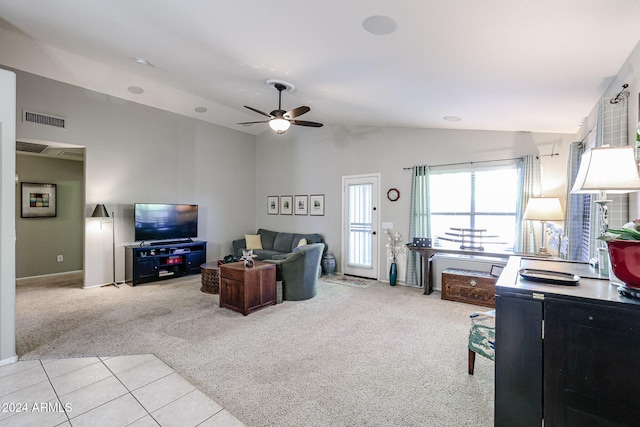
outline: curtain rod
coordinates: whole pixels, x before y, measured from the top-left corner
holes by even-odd
[[[424,165],[430,168],[434,167],[455,166],[469,164],[467,165],[471,165],[481,163],[488,163],[505,161],[514,160],[522,160],[523,158],[521,155],[521,157],[501,159],[491,160],[478,161],[464,162],[446,164],[432,165]],[[404,167],[403,170],[412,170],[414,167]],[[545,156],[552,156],[558,154],[551,154]]]
[[[610,105],[611,104],[616,104],[622,102],[629,93],[626,89],[627,89],[629,85],[625,83],[625,84],[622,85],[622,89],[616,96],[609,100]]]

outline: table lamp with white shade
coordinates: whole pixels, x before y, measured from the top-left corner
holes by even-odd
[[[533,197],[528,200],[523,219],[535,221],[536,220],[541,222],[541,243],[540,247],[536,253],[540,255],[549,255],[546,247],[545,246],[545,222],[550,221],[560,221],[564,219],[563,213],[559,198],[539,197]]]
[[[607,193],[616,194],[628,193],[640,190],[640,178],[637,167],[634,147],[630,146],[602,147],[594,148],[583,154],[577,176],[571,191],[574,194],[599,194],[599,199],[594,201],[599,207],[600,214],[599,235],[603,235],[608,227],[608,205],[612,201],[607,199]],[[603,241],[598,249],[599,253],[608,254]],[[600,272],[605,275],[607,271],[606,265],[602,265],[602,259],[600,259]],[[610,271],[611,283],[615,282]],[[610,263],[607,256],[606,264]]]
[[[640,190],[640,180],[635,158],[635,149],[630,146],[618,146],[614,147],[605,146],[594,148],[583,154],[578,173],[571,191],[574,194],[599,194],[599,199],[594,201],[599,205],[602,214],[600,234],[604,233],[607,226],[608,204],[612,201],[606,199],[607,193],[614,194],[628,193]]]

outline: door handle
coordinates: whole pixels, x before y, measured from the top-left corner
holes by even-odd
[[[372,235],[376,235],[376,231],[374,231],[373,230]]]

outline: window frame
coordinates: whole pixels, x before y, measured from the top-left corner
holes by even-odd
[[[441,175],[447,175],[459,173],[469,173],[469,196],[468,211],[434,211],[434,207],[431,200],[429,202],[430,206],[430,223],[433,224],[439,221],[434,221],[434,217],[443,216],[465,216],[469,217],[469,228],[474,229],[478,229],[477,223],[479,218],[484,217],[508,217],[512,219],[514,224],[513,236],[513,240],[507,243],[507,248],[512,249],[516,239],[516,231],[518,214],[517,201],[518,186],[517,182],[518,168],[516,161],[502,161],[498,162],[488,162],[482,166],[478,165],[468,164],[465,166],[454,165],[454,167],[444,167],[431,168],[430,173],[432,178],[429,183],[430,187],[429,192],[431,199],[436,192],[433,190],[435,181],[439,180],[434,176]],[[482,211],[478,209],[478,192],[476,186],[477,176],[477,172],[505,170],[504,169],[512,170],[514,174],[514,180],[515,184],[513,198],[514,202],[511,211]],[[437,245],[441,244],[439,236],[433,236]],[[489,245],[498,243],[489,240],[482,243]]]

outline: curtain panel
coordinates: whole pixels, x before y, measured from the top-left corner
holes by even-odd
[[[410,207],[409,232],[408,240],[411,241],[413,237],[431,237],[430,220],[429,195],[429,167],[425,165],[421,166],[414,166],[412,169],[411,200]],[[412,286],[423,286],[421,262],[421,255],[414,251],[408,251],[407,259],[405,283]]]
[[[593,194],[571,194],[570,191],[574,183],[583,153],[593,148],[607,145],[612,146],[628,145],[628,92],[623,92],[621,97],[604,97],[599,101],[595,129],[595,137],[589,132],[582,141],[571,144],[567,168],[567,188],[565,206],[565,230],[567,245],[567,260],[586,261],[597,256],[597,249],[601,244],[596,240],[600,233],[601,213],[593,201],[600,196]],[[628,194],[608,194],[607,199],[611,200],[608,206],[608,222],[610,227],[617,228],[627,222],[629,209]],[[615,103],[610,102],[613,98],[617,98]]]
[[[573,142],[570,146],[568,163],[567,168],[567,178],[564,226],[565,241],[566,247],[563,252],[567,260],[582,261],[588,261],[588,252],[583,256],[583,240],[582,236],[583,228],[583,221],[575,219],[580,219],[584,217],[585,201],[585,195],[579,194],[571,194],[571,190],[575,181],[579,168],[581,157],[585,150],[585,145],[581,142]]]
[[[519,187],[516,214],[516,221],[517,227],[514,248],[514,252],[521,253],[535,253],[536,249],[534,228],[531,222],[523,219],[524,214],[529,198],[541,196],[541,163],[537,155],[526,155],[518,163],[518,183]]]
[[[617,97],[618,102],[610,103],[614,96],[601,99],[599,103],[595,145],[599,147],[604,146],[619,146],[628,145],[628,92],[623,92],[621,97]],[[619,228],[627,222],[629,209],[628,202],[628,194],[607,194],[605,198],[612,201],[608,204],[607,222],[611,228]],[[589,228],[589,251],[590,257],[598,257],[598,247],[606,247],[606,243],[596,240],[604,230],[599,229],[604,222],[603,214],[595,203],[591,203],[591,220]],[[599,196],[594,194],[590,200],[598,200]]]

